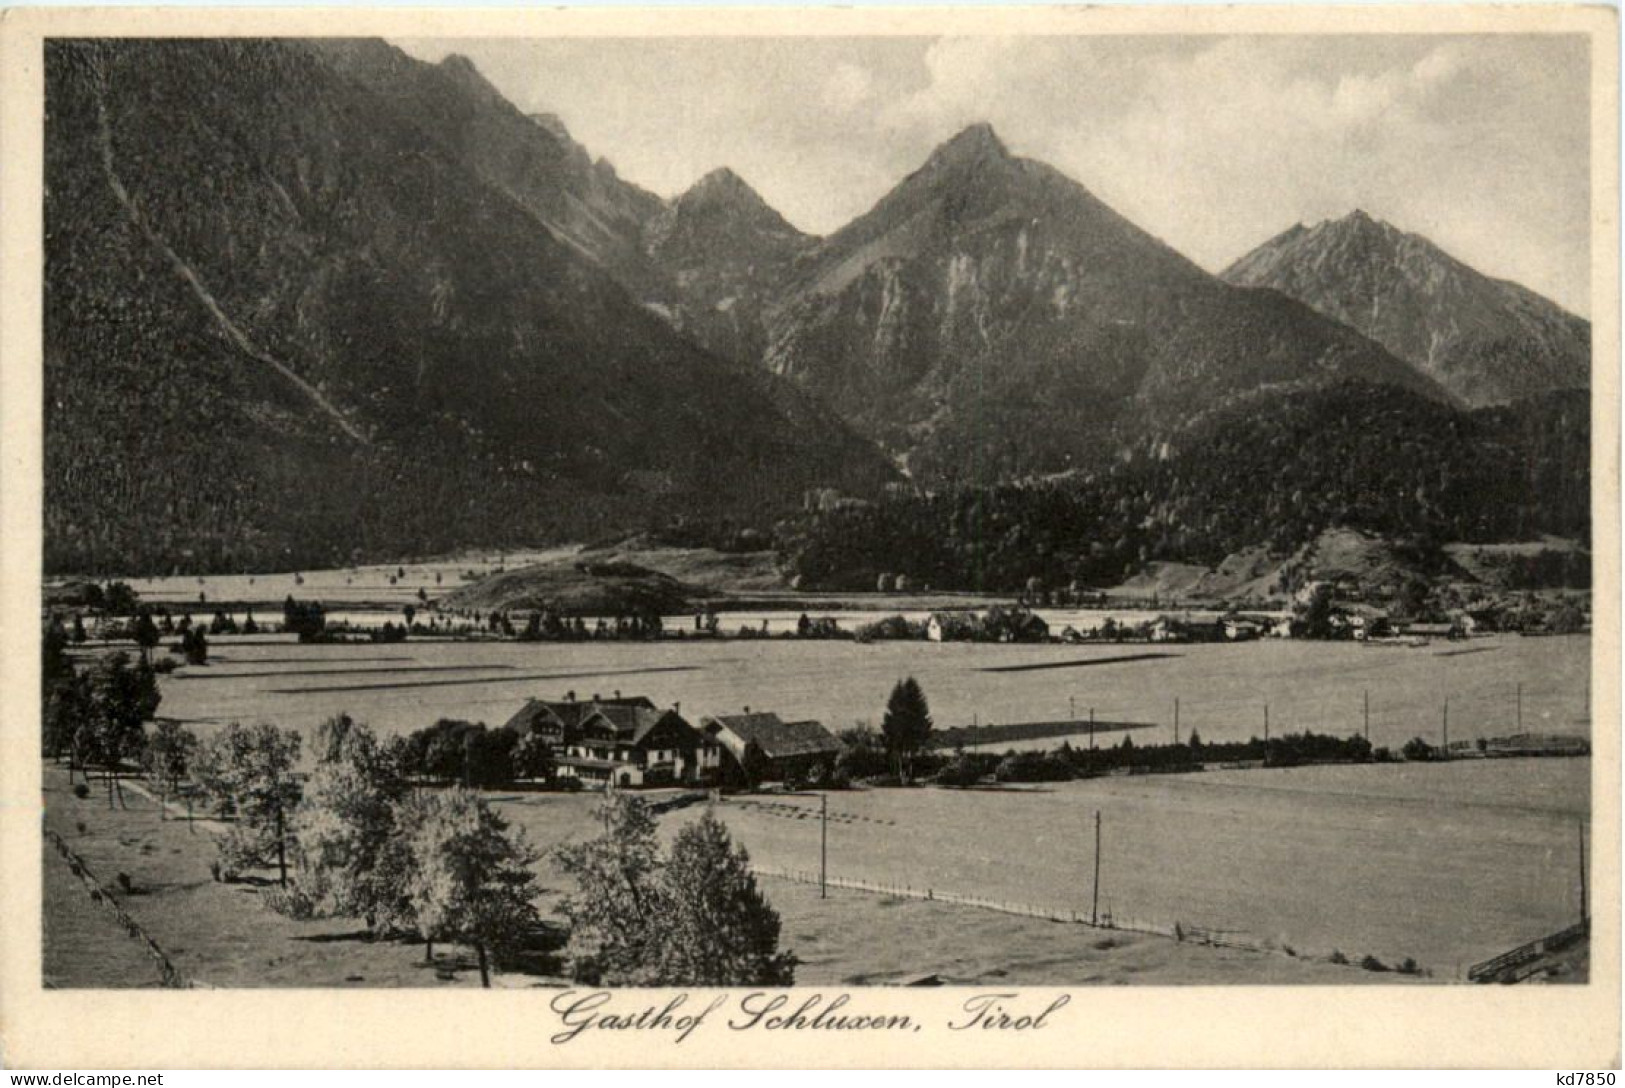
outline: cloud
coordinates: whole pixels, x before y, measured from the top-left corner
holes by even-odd
[[[874,87],[874,80],[867,70],[852,63],[840,62],[831,72],[823,87],[822,100],[825,106],[839,112],[848,112],[864,104],[871,98]]]

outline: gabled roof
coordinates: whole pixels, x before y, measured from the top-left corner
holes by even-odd
[[[568,732],[577,729],[593,711],[608,707],[638,707],[653,710],[655,705],[648,698],[639,696],[589,700],[553,700],[531,699],[506,723],[506,727],[525,734],[533,729],[538,719],[547,716],[557,718]]]
[[[591,718],[602,719],[614,729],[618,743],[639,744],[658,724],[671,717],[682,723],[682,718],[673,711],[660,710],[650,705],[630,705],[630,701],[607,703],[595,706],[592,713],[581,719],[584,727]]]
[[[726,729],[747,745],[753,742],[770,759],[802,755],[840,752],[845,746],[817,720],[786,722],[770,711],[745,714],[708,717],[705,721]]]

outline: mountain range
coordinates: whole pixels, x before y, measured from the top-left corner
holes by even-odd
[[[1420,235],[1404,232],[1358,209],[1344,217],[1310,226],[1297,225],[1239,259],[1221,274],[1232,285],[1272,288],[1364,333],[1439,383],[1464,404],[1477,407],[1506,403],[1560,389],[1590,388],[1590,324],[1522,286],[1480,274]]]
[[[1451,410],[1585,384],[1589,326],[1531,294],[1451,262],[1448,289],[1422,267],[1436,249],[1324,244],[1319,259],[1289,231],[1216,278],[1136,226],[1058,170],[1013,155],[985,124],[957,134],[865,214],[824,239],[799,232],[733,171],[721,167],[672,200],[644,191],[577,143],[557,116],[522,113],[461,56],[426,64],[380,41],[139,41],[51,42],[46,51],[46,565],[53,570],[138,572],[305,566],[477,546],[573,539],[685,518],[723,525],[768,524],[813,488],[872,497],[907,474],[924,486],[981,485],[1092,468],[1172,444],[1215,415],[1355,381]],[[1414,318],[1398,325],[1361,319],[1398,309],[1407,284]],[[1415,350],[1417,327],[1453,331],[1432,352]],[[1378,280],[1380,306],[1357,301]]]

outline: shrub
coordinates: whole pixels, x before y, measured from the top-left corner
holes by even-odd
[[[961,751],[936,774],[935,781],[940,785],[955,787],[966,787],[978,784],[989,770],[989,762]]]
[[[1390,969],[1373,955],[1368,955],[1361,960],[1360,966],[1367,971],[1378,972],[1385,972]]]
[[[74,796],[82,800],[88,798],[90,793],[89,786],[85,783],[81,782],[74,785],[73,790]]]
[[[1073,776],[1072,768],[1064,756],[1053,753],[1046,754],[1033,751],[1010,753],[1000,761],[994,772],[996,781],[1026,783],[1070,780]]]
[[[1397,969],[1398,973],[1409,975],[1417,975],[1421,973],[1418,965],[1414,958],[1406,957]]]
[[[1350,962],[1345,955],[1339,950],[1334,949],[1329,958],[1330,963],[1341,965],[1346,965]]]
[[[286,888],[273,888],[268,890],[263,899],[265,907],[278,914],[296,920],[310,920],[316,916],[316,904],[313,897],[297,885],[291,885]]]
[[[830,775],[827,784],[829,789],[842,790],[850,789],[852,784],[851,775],[846,767],[837,766]]]
[[[127,895],[133,893],[134,888],[133,881],[129,874],[121,871],[116,876],[116,882],[121,890]]]

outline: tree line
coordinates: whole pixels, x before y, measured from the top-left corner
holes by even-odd
[[[1210,565],[1241,549],[1260,545],[1283,556],[1332,527],[1348,527],[1429,547],[1446,541],[1489,542],[1533,539],[1543,534],[1589,539],[1589,402],[1585,395],[1560,393],[1506,407],[1463,412],[1388,386],[1344,382],[1314,393],[1266,398],[1212,416],[1182,433],[1129,449],[1107,467],[1026,481],[910,494],[810,511],[778,523],[775,537],[781,568],[806,588],[868,589],[883,575],[942,590],[1021,592],[1032,586],[1082,597],[1094,586],[1115,584],[1155,559]]]

